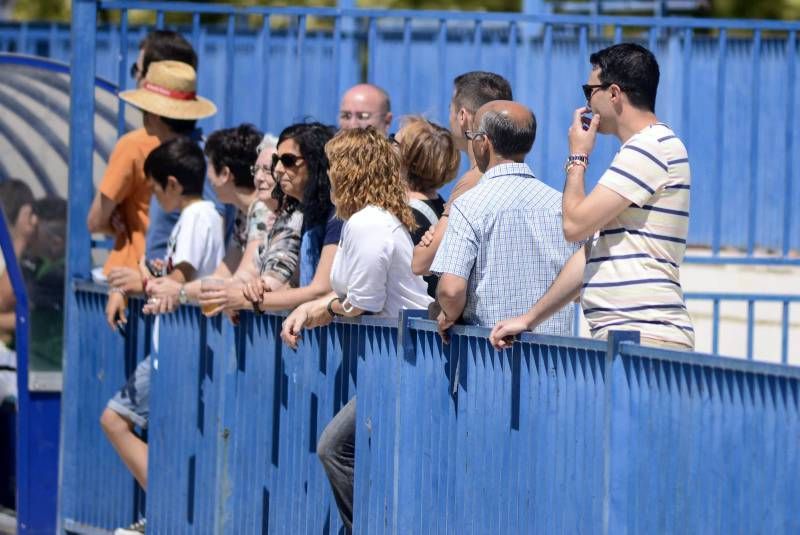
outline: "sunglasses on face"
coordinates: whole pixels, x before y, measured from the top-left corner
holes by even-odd
[[[603,83],[601,84],[583,84],[582,89],[586,100],[589,101],[597,89],[606,89],[612,85],[611,83]]]
[[[358,112],[340,111],[339,116],[340,120],[346,121],[350,120],[354,117],[360,121],[364,121],[368,120],[373,116],[381,116],[385,114],[377,112]]]
[[[289,153],[286,153],[281,155],[275,154],[272,155],[272,164],[271,169],[273,172],[277,164],[280,161],[286,169],[299,165],[299,161],[304,159],[302,158],[304,157]]]

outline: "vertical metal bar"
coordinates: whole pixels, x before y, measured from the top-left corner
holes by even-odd
[[[552,24],[545,24],[544,28],[543,47],[543,79],[544,81],[542,94],[543,104],[541,115],[541,122],[538,127],[540,132],[544,133],[543,138],[546,139],[550,121],[550,104],[552,89],[552,51],[553,31]],[[541,155],[541,165],[542,173],[549,174],[549,159],[550,151],[544,146]]]
[[[367,41],[368,51],[367,82],[373,84],[375,83],[375,71],[377,63],[377,50],[376,52],[377,44],[377,23],[375,17],[370,17],[368,23],[368,43]]]
[[[203,56],[203,51],[201,49],[201,18],[199,12],[192,13],[192,44],[195,50],[199,56]]]
[[[407,17],[403,19],[403,53],[404,83],[402,99],[402,113],[409,113],[411,106],[412,76],[411,77],[412,63],[412,34],[411,19]]]
[[[226,69],[225,92],[225,108],[224,115],[225,127],[229,127],[233,125],[234,100],[235,52],[235,27],[236,19],[234,14],[228,15],[227,23],[225,55],[226,59],[225,71]]]
[[[156,28],[160,30],[164,29],[165,21],[165,14],[163,10],[158,10],[156,13]]]
[[[719,354],[719,341],[720,319],[720,299],[718,298],[713,299],[712,318],[712,354]]]
[[[20,30],[18,39],[16,52],[22,54],[28,54],[28,40],[29,26],[28,22],[22,22],[20,25]]]
[[[725,108],[727,49],[727,30],[721,28],[718,39],[717,91],[716,103],[717,115],[716,132],[724,132],[725,120]],[[722,179],[724,168],[724,136],[720,135],[716,139],[716,153],[715,172],[712,177],[712,189],[717,192],[722,191]],[[722,203],[716,201],[713,205],[712,228],[712,255],[718,256],[721,245],[721,233]]]
[[[510,62],[509,71],[509,82],[512,88],[517,86],[517,67],[516,63],[518,54],[517,55],[518,25],[515,21],[512,21],[509,26],[509,58]]]
[[[618,25],[617,24],[614,28],[614,43],[617,44],[621,43],[622,41],[623,36],[622,27]]]
[[[482,62],[483,36],[483,30],[482,21],[479,19],[475,21],[473,38],[474,54],[476,68],[480,69]]]
[[[120,92],[126,88],[127,67],[128,35],[128,10],[124,8],[120,10],[120,16],[118,67],[118,87]],[[117,126],[117,135],[120,136],[125,132],[125,104],[121,99],[118,103]]]
[[[656,54],[656,50],[658,45],[658,41],[660,34],[660,26],[654,26],[649,29],[648,35],[648,46],[650,50],[654,54]]]
[[[56,59],[55,52],[57,48],[58,44],[58,24],[54,22],[49,25],[48,46],[48,56],[52,59]]]
[[[65,318],[65,327],[75,324],[73,319],[77,313],[77,304],[71,283],[76,278],[89,278],[91,269],[91,237],[85,224],[93,194],[93,161],[95,104],[94,85],[96,62],[95,50],[96,42],[97,2],[93,0],[73,0],[71,10],[71,50],[69,160],[68,175],[68,215],[67,220],[68,234],[66,251]],[[78,333],[66,327],[64,333],[64,348],[76,348]],[[27,496],[21,493],[18,497],[18,522],[26,522],[25,513]],[[68,384],[69,359],[80,357],[67,351],[64,364],[64,384]],[[63,449],[60,454],[59,479],[71,471],[63,461],[65,457]],[[65,417],[61,427],[61,444],[64,444]],[[61,493],[59,500],[73,500]],[[17,448],[23,452],[28,450],[27,445]],[[22,480],[21,474],[18,474],[18,481]],[[28,418],[21,418],[21,422],[25,422]]]
[[[337,99],[340,92],[341,76],[341,46],[343,27],[343,23],[342,19],[345,15],[337,15],[334,20],[333,33],[333,94],[334,104],[328,108],[332,110],[339,110],[334,99]],[[334,117],[332,123],[334,124],[338,121]]]
[[[446,71],[447,63],[446,51],[447,45],[447,23],[446,19],[440,19],[437,41],[437,58],[438,72],[442,74],[437,77],[439,86],[438,88],[439,102],[437,102],[437,115],[440,120],[447,124],[449,113],[449,96],[447,93],[447,85],[449,82],[443,75]]]
[[[797,60],[797,31],[790,31],[787,42],[787,82],[786,89],[787,93],[786,112],[785,151],[785,164],[786,168],[785,175],[784,210],[782,254],[787,256],[791,247],[791,233],[793,189],[792,185],[793,175],[793,152],[795,120],[795,102],[794,93],[796,80]]]
[[[298,71],[298,76],[297,80],[301,81],[305,79],[304,72],[305,61],[304,57],[306,30],[306,15],[299,15],[297,19],[298,28],[297,39],[296,59]],[[299,83],[296,95],[296,113],[304,109],[304,94],[302,88],[302,83]]]
[[[686,28],[684,32],[683,53],[683,69],[682,100],[682,117],[681,121],[682,129],[681,136],[686,145],[690,146],[689,140],[691,130],[690,126],[691,108],[691,89],[692,85],[691,72],[692,42],[693,43],[693,28]]]
[[[258,69],[261,74],[261,81],[260,85],[261,95],[261,114],[260,127],[265,131],[269,131],[268,123],[269,117],[269,111],[270,91],[267,90],[266,84],[270,71],[269,67],[271,55],[271,37],[270,14],[264,14],[262,24],[262,33],[260,41],[260,46],[258,50]],[[335,59],[334,64],[337,64]]]
[[[585,80],[586,76],[588,61],[588,26],[581,26],[579,30],[579,39],[578,68],[578,80]]]
[[[754,353],[753,349],[754,343],[754,314],[755,302],[752,300],[747,300],[747,359],[752,360]]]
[[[781,360],[782,364],[788,364],[789,341],[790,315],[790,301],[783,301],[782,306],[782,316],[781,339]]]
[[[757,190],[759,122],[760,80],[761,39],[761,31],[757,29],[754,33],[752,53],[752,72],[751,79],[755,81],[751,90],[751,121],[750,154],[749,193],[748,230],[748,238],[747,249],[748,255],[753,255],[756,241],[757,205]]]

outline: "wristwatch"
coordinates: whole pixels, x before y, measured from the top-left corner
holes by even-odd
[[[188,298],[185,289],[185,285],[181,285],[178,295],[178,300],[181,305],[183,305],[187,303]]]
[[[332,307],[333,303],[340,299],[337,297],[335,297],[329,301],[326,308],[327,311],[331,317],[333,319],[336,315]]]

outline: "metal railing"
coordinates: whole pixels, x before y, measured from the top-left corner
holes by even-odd
[[[575,108],[583,104],[579,86],[587,77],[589,52],[626,39],[648,45],[658,57],[662,72],[658,104],[659,116],[672,125],[688,146],[694,174],[690,244],[709,248],[710,256],[692,255],[687,262],[800,264],[800,219],[793,209],[800,200],[800,171],[791,156],[800,150],[800,140],[794,133],[798,95],[797,62],[797,22],[697,19],[678,17],[631,17],[286,7],[280,8],[157,2],[79,0],[73,11],[73,66],[80,71],[109,75],[125,88],[129,66],[136,58],[138,42],[147,28],[131,26],[130,12],[142,10],[153,13],[157,27],[174,27],[184,31],[200,53],[200,92],[216,101],[221,113],[204,123],[207,130],[248,120],[276,133],[289,123],[309,117],[335,123],[338,99],[347,86],[367,80],[390,90],[395,114],[422,113],[446,125],[452,77],[467,70],[490,69],[510,79],[516,99],[531,106],[538,115],[538,140],[528,161],[543,180],[560,189],[562,160],[567,151],[565,131]],[[591,186],[617,150],[617,141],[602,137],[595,152],[588,179]],[[87,120],[90,105],[87,81],[75,80],[81,87],[72,113]],[[90,198],[73,197],[73,208],[80,213],[87,211]],[[89,161],[87,148],[74,147],[73,161]],[[120,23],[97,28],[98,11]],[[214,16],[223,21],[217,26],[203,26],[201,17]],[[87,176],[81,166],[75,176]],[[87,129],[79,140],[91,137]],[[728,254],[729,248],[745,255]]]
[[[456,326],[450,345],[441,345],[434,323],[407,313],[398,321],[364,317],[305,332],[297,352],[286,349],[277,337],[282,316],[244,316],[236,329],[220,318],[205,319],[194,306],[162,317],[150,391],[148,531],[184,533],[335,533],[341,528],[329,487],[315,453],[316,441],[333,414],[353,395],[358,395],[354,533],[573,532],[728,532],[731,528],[789,534],[800,529],[797,434],[800,430],[800,368],[641,347],[636,332],[617,333],[609,342],[526,334],[508,351],[496,352],[488,345],[486,328]],[[69,531],[85,533],[129,522],[134,507],[133,482],[100,434],[97,419],[113,389],[122,383],[122,363],[130,360],[130,343],[143,344],[134,351],[140,359],[148,350],[142,336],[96,335],[68,362],[65,400],[73,416],[66,421],[61,521]],[[72,326],[88,335],[103,323],[103,287],[77,284],[76,297],[80,312]]]

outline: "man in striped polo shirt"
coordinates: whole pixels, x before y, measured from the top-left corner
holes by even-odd
[[[658,64],[650,51],[636,44],[619,44],[591,54],[592,71],[583,89],[588,106],[577,109],[569,133],[570,154],[565,167],[567,175],[562,199],[564,236],[570,241],[587,240],[585,247],[571,258],[545,295],[526,314],[497,323],[489,337],[496,348],[508,347],[514,335],[533,328],[580,294],[582,307],[594,338],[606,338],[610,330],[639,330],[643,344],[691,350],[694,345],[694,332],[680,285],[679,266],[684,257],[689,223],[690,171],[686,148],[670,128],[658,120],[654,112],[659,76]],[[584,176],[598,131],[619,137],[622,147],[591,193],[585,194]]]

